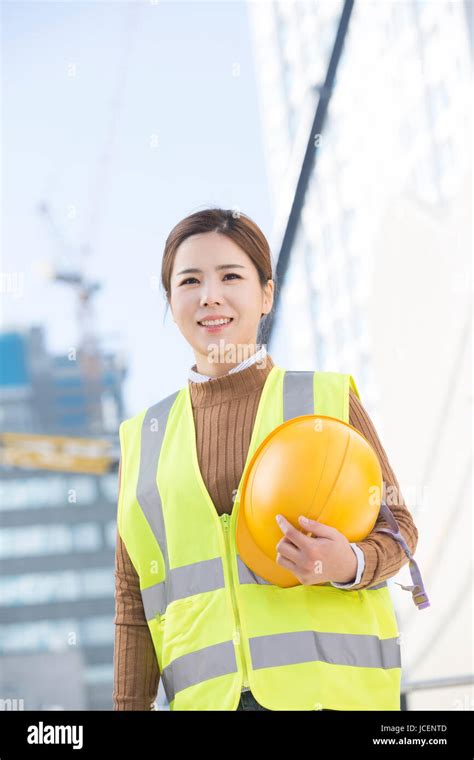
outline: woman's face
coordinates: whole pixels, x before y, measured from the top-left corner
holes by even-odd
[[[264,291],[259,280],[257,269],[250,258],[233,240],[217,232],[195,234],[186,239],[179,247],[176,253],[170,283],[170,307],[175,321],[182,334],[192,347],[196,358],[197,370],[211,376],[225,373],[248,355],[255,352],[258,327],[261,315],[270,311],[273,303],[273,280],[269,281]],[[211,319],[216,316],[231,318],[231,323],[218,327],[208,328],[199,324],[202,320]],[[222,349],[216,359],[216,347],[225,348],[227,359],[223,362]],[[243,355],[242,347],[251,345],[252,350]],[[234,355],[235,361],[229,360]]]

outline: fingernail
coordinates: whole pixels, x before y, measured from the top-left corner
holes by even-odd
[[[304,516],[300,516],[299,518],[302,522],[307,523],[309,519]]]

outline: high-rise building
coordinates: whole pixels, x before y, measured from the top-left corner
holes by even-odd
[[[472,333],[471,237],[472,211],[472,118],[471,114],[472,2],[332,2],[299,0],[295,2],[248,3],[254,46],[263,136],[275,221],[272,248],[277,260],[293,207],[296,230],[268,344],[278,363],[291,368],[351,372],[386,450],[420,534],[416,555],[431,599],[431,610],[420,612],[394,589],[403,646],[403,678],[409,682],[463,676],[472,671],[472,521],[471,512],[472,444],[471,440],[472,382],[469,347]],[[457,686],[411,692],[410,709],[474,709],[474,689],[465,683]],[[304,193],[300,194],[303,160],[309,146],[314,146],[314,161]],[[327,97],[327,108],[318,131],[312,134],[317,106]],[[407,567],[397,580],[411,582]],[[333,81],[327,76],[336,61]],[[346,28],[340,20],[350,11]]]
[[[114,567],[118,481],[116,464],[102,475],[83,471],[72,461],[70,471],[64,463],[56,471],[53,456],[49,469],[13,466],[2,458],[0,493],[0,571],[2,578],[0,594],[0,654],[2,661],[0,672],[1,693],[4,700],[20,700],[23,709],[112,709],[114,617]],[[42,435],[66,436],[115,441],[119,422],[123,418],[122,385],[126,369],[115,355],[98,355],[86,364],[84,357],[51,356],[45,348],[43,332],[39,327],[24,331],[9,331],[1,334],[0,409],[2,432]]]
[[[125,369],[120,358],[110,353],[87,354],[72,348],[68,354],[52,355],[46,349],[43,328],[32,327],[27,330],[5,330],[0,333],[0,404],[1,426],[4,431],[74,435],[83,436],[100,435],[117,432],[119,421],[124,418],[121,388],[125,373]]]

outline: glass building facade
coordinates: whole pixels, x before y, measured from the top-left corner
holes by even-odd
[[[11,466],[2,459],[0,489],[0,654],[2,662],[0,680],[3,699],[22,700],[23,709],[111,709],[113,684],[114,606],[116,519],[118,487],[117,465],[112,462],[111,471],[99,475],[29,467]],[[94,392],[81,362],[47,354],[41,328],[24,331],[8,331],[0,335],[2,362],[0,377],[2,432],[94,437],[116,441],[119,420],[123,419],[122,384],[125,372],[114,356],[99,356],[101,370],[94,378]],[[31,668],[47,673],[48,687],[41,678],[30,678]],[[64,688],[64,673],[68,675],[68,689]]]
[[[291,369],[351,372],[391,461],[420,536],[416,554],[433,605],[428,615],[419,614],[393,586],[404,645],[404,679],[416,681],[463,676],[472,671],[472,560],[472,437],[469,421],[472,416],[472,283],[472,109],[471,82],[473,29],[472,2],[425,2],[421,0],[353,3],[320,133],[311,132],[325,82],[345,3],[298,0],[294,2],[249,2],[264,147],[275,221],[270,244],[277,263],[295,197],[297,201],[296,230],[268,344],[277,363]],[[421,691],[410,695],[410,709],[474,709],[473,686],[460,686]],[[313,168],[302,200],[296,191],[308,145],[316,146]],[[411,583],[406,566],[398,580]]]
[[[465,156],[470,144],[470,58],[468,4],[457,2],[408,2],[354,3],[322,134],[310,136],[317,146],[316,162],[304,201],[285,285],[281,292],[269,346],[282,364],[295,368],[351,372],[364,389],[364,398],[370,407],[378,401],[370,359],[376,347],[371,344],[366,319],[367,296],[375,258],[382,253],[375,248],[376,235],[393,198],[407,192],[419,206],[450,203],[466,170]],[[272,249],[276,257],[318,101],[318,94],[324,83],[344,4],[343,2],[292,2],[249,3],[268,176],[276,218]],[[392,308],[392,298],[387,285],[387,308]]]

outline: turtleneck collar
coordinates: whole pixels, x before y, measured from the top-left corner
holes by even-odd
[[[262,364],[267,352],[264,343],[251,356],[243,360],[237,365],[228,370],[228,374],[240,371],[254,363],[258,362]],[[196,363],[190,370],[188,379],[194,382],[205,382],[211,379],[213,377],[198,372]]]
[[[227,373],[221,376],[210,379],[204,382],[195,382],[188,380],[190,394],[193,407],[206,407],[225,402],[240,397],[246,396],[263,386],[269,373],[275,365],[271,356],[266,352],[264,359],[256,362],[238,371]]]

